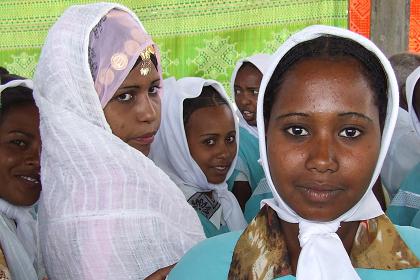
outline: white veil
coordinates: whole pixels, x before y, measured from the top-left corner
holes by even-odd
[[[69,8],[51,29],[44,45],[35,75],[34,97],[40,110],[41,121],[40,128],[42,140],[41,171],[43,188],[39,208],[39,227],[42,251],[49,279],[143,279],[158,269],[176,263],[188,249],[205,237],[194,209],[186,202],[182,193],[163,171],[157,168],[151,160],[113,135],[104,115],[92,78],[88,62],[89,35],[92,29],[110,10],[114,8],[129,12],[138,22],[137,17],[126,8],[117,4],[100,3]]]

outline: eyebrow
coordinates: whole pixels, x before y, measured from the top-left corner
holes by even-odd
[[[12,131],[7,132],[10,134],[14,133],[19,134],[20,134],[24,135],[28,137],[34,137],[34,135],[30,133],[25,132],[16,130],[12,130]]]
[[[129,85],[128,86],[124,86],[117,89],[117,91],[121,90],[134,89],[138,89],[141,87],[137,86]],[[157,79],[151,82],[151,85],[153,85],[159,82],[160,80],[160,78]]]
[[[368,122],[373,122],[373,120],[367,116],[363,114],[356,112],[347,112],[343,113],[339,113],[338,116],[341,117],[347,117],[347,116],[360,118],[370,121]],[[296,116],[303,117],[309,117],[309,115],[304,113],[300,113],[296,112],[297,113],[289,113],[281,115],[276,117],[276,120],[284,118]]]
[[[373,120],[367,116],[363,114],[356,112],[347,112],[343,113],[340,113],[339,116],[342,117],[347,117],[347,116],[360,118],[370,121],[368,122],[373,122]]]
[[[302,117],[309,117],[309,115],[304,113],[301,113],[296,112],[292,113],[289,113],[280,115],[275,118],[277,120],[289,117],[297,116]]]
[[[209,136],[217,136],[220,134],[216,133],[210,133],[206,134],[202,134],[198,136],[200,137]],[[235,133],[236,135],[236,130],[232,130],[227,133],[228,134]]]

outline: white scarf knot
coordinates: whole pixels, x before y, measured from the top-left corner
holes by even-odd
[[[358,275],[352,266],[350,259],[339,237],[336,232],[340,226],[340,222],[320,223],[316,223],[308,221],[299,221],[299,239],[301,250],[298,262],[296,275],[297,279],[315,279],[323,280],[342,279],[349,280],[360,279]]]

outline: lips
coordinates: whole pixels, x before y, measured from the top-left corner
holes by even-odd
[[[16,176],[20,181],[25,183],[26,186],[33,187],[37,187],[41,185],[40,178],[39,174],[22,174],[20,175],[16,175]]]
[[[298,186],[298,190],[300,190],[303,195],[309,200],[313,202],[323,203],[335,199],[344,189],[338,186],[329,184],[311,183],[307,184],[303,184],[300,186]]]
[[[229,170],[230,165],[217,165],[219,166],[214,166],[212,167],[216,172],[217,173],[221,175],[226,175]]]
[[[253,112],[246,110],[245,110],[241,111],[241,112],[245,120],[248,121],[254,120],[255,116],[255,112]]]
[[[154,141],[154,137],[156,133],[157,132],[150,132],[152,133],[147,133],[140,136],[129,139],[141,145],[149,145]]]

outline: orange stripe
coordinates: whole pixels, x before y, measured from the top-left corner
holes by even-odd
[[[370,37],[370,22],[371,0],[349,0],[349,29],[362,35],[368,38]]]
[[[420,52],[420,0],[411,0],[410,7],[410,13],[409,34],[409,50],[413,52]]]

